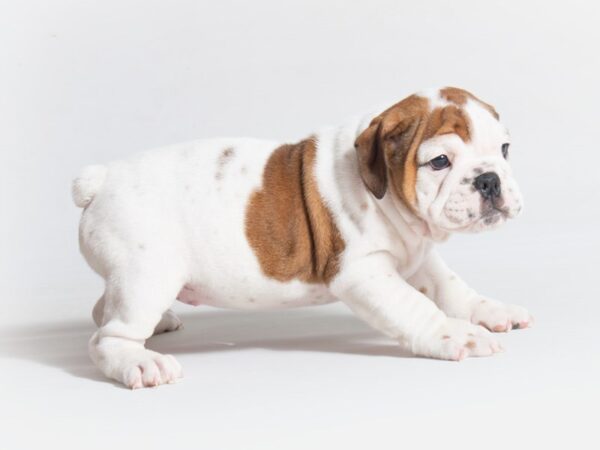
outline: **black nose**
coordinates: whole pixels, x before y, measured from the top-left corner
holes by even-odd
[[[501,194],[501,184],[500,179],[495,172],[486,172],[476,177],[474,181],[474,186],[481,194],[484,199],[491,199],[499,197]]]

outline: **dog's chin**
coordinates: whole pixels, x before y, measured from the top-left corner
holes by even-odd
[[[499,211],[495,210],[495,211],[480,216],[471,224],[467,228],[466,232],[479,232],[490,231],[498,228],[502,225],[507,221],[509,217],[508,213],[503,211]]]
[[[490,211],[470,217],[467,215],[459,220],[456,216],[450,216],[444,213],[442,218],[434,223],[437,228],[449,233],[476,233],[493,230],[504,224],[511,216],[507,211],[494,209]]]

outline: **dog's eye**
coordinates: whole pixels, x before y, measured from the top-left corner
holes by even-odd
[[[501,148],[502,154],[505,160],[506,159],[508,158],[509,143],[504,143]]]
[[[435,170],[441,170],[446,168],[450,166],[451,164],[447,156],[445,155],[441,155],[429,161],[429,165]]]

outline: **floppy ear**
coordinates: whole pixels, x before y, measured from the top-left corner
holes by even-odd
[[[359,169],[360,176],[367,187],[377,199],[383,198],[387,189],[387,165],[385,160],[384,149],[381,140],[381,136],[382,121],[381,117],[376,117],[370,124],[368,128],[359,135],[355,142],[355,147],[358,159]]]

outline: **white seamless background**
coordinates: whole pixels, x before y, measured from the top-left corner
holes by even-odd
[[[598,203],[600,39],[600,7],[593,1],[287,1],[23,0],[0,2],[0,445],[3,449],[72,448],[318,449],[325,448],[496,448],[559,445],[574,448],[598,448],[597,417],[599,368],[598,329],[600,306],[598,285],[600,208]],[[500,336],[507,352],[501,356],[452,363],[399,356],[395,345],[352,317],[343,305],[279,312],[243,313],[177,306],[187,328],[152,340],[149,347],[178,356],[187,377],[179,384],[131,393],[104,379],[88,359],[86,345],[93,328],[90,313],[102,285],[77,252],[78,214],[70,199],[70,182],[83,165],[116,159],[144,149],[203,137],[250,136],[293,141],[324,125],[336,124],[381,102],[394,102],[419,89],[447,85],[462,86],[496,106],[512,135],[511,160],[525,197],[525,211],[519,219],[490,234],[455,236],[440,249],[452,267],[483,294],[528,307],[537,320],[535,328]]]

